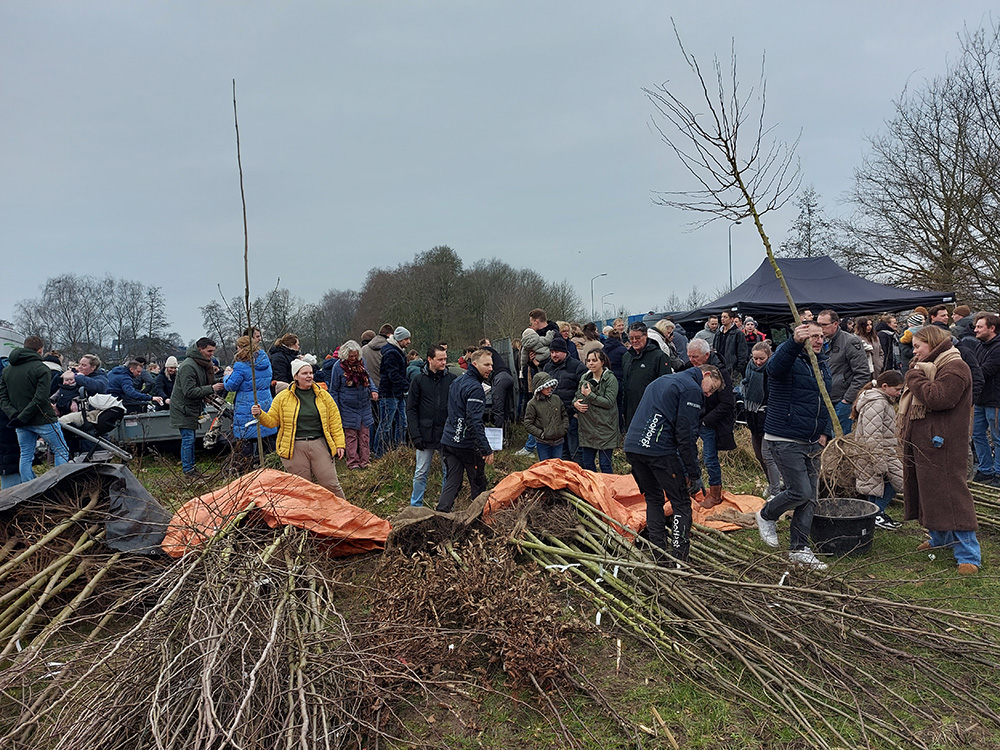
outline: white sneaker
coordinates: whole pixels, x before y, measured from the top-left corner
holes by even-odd
[[[826,570],[829,566],[818,559],[809,547],[800,550],[790,551],[788,557],[791,563],[802,566],[811,568],[815,570]]]
[[[777,533],[777,526],[776,521],[770,521],[763,518],[760,511],[755,512],[756,521],[759,533],[762,540],[765,544],[776,549],[779,545]]]
[[[516,451],[514,455],[521,456],[529,456],[534,454],[530,451],[522,447],[520,450]]]

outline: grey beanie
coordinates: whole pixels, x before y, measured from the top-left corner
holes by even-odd
[[[398,326],[393,333],[393,337],[397,342],[402,340],[411,338],[411,334],[409,330],[402,326]]]

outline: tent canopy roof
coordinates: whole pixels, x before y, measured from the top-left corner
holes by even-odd
[[[842,316],[853,316],[892,311],[908,310],[914,307],[954,303],[954,294],[950,292],[936,292],[902,289],[873,282],[851,273],[837,264],[828,256],[807,258],[780,258],[778,263],[797,307],[808,307],[815,313],[822,309],[832,309]],[[787,320],[791,317],[788,305],[770,262],[765,258],[753,274],[729,293],[698,309],[670,316],[677,323],[696,323],[725,310],[735,311],[762,320]]]

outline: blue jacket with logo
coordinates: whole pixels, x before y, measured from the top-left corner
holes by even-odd
[[[817,383],[804,345],[790,338],[781,344],[765,365],[768,378],[768,403],[764,428],[766,433],[779,437],[815,442],[821,435],[834,436],[828,410],[822,401]],[[831,386],[831,377],[826,354],[816,354],[828,393]]]
[[[701,387],[702,371],[697,367],[679,373],[661,376],[647,386],[637,407],[625,437],[624,452],[650,456],[677,455],[685,468],[686,477],[692,478],[701,476],[697,456],[697,439],[704,394]]]
[[[488,456],[493,452],[487,440],[483,418],[485,407],[485,393],[483,387],[483,380],[476,368],[471,364],[464,375],[455,379],[449,388],[448,403],[448,416],[445,424],[441,442],[442,447],[475,450],[482,456]]]

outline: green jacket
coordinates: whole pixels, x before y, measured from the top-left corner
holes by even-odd
[[[185,359],[179,364],[169,405],[171,427],[179,429],[197,429],[199,418],[203,411],[204,398],[215,393],[212,380],[204,363],[212,364],[201,353],[195,345],[188,348]]]
[[[57,418],[49,399],[54,371],[48,367],[37,352],[24,348],[15,348],[9,357],[9,365],[4,368],[0,380],[0,406],[10,419],[18,419],[25,425],[41,425],[55,423]]]
[[[605,369],[599,381],[595,381],[592,373],[588,371],[581,378],[574,401],[581,401],[589,406],[585,413],[578,413],[579,446],[601,450],[617,448],[619,439],[619,415],[617,405],[618,385],[617,380],[610,369]],[[582,396],[582,387],[584,383],[590,383],[591,393],[587,396]]]
[[[559,444],[568,433],[569,425],[569,417],[561,399],[554,392],[546,398],[537,393],[527,404],[524,417],[524,423],[528,432],[533,435],[541,442],[551,445]],[[542,372],[536,374],[532,384],[539,390],[544,382],[552,382],[555,386],[555,379],[546,373]]]

